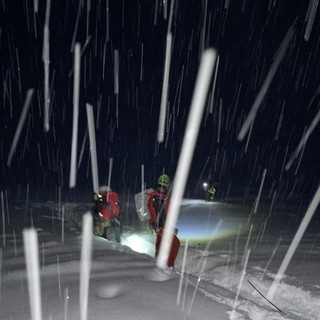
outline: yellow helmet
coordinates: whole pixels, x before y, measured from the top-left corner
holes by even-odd
[[[161,175],[158,179],[158,185],[162,186],[166,188],[168,188],[170,184],[171,181],[170,180],[169,176],[165,174]]]

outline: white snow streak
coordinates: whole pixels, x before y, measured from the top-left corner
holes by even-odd
[[[41,320],[42,318],[41,296],[40,285],[39,257],[38,242],[37,233],[35,229],[25,229],[23,232],[24,249],[26,264],[28,279],[29,297],[31,312],[32,320]]]
[[[172,242],[173,234],[179,212],[179,208],[184,191],[196,142],[208,92],[208,89],[212,75],[217,53],[214,49],[207,49],[203,54],[197,78],[187,125],[176,174],[174,179],[172,196],[170,205],[165,225],[165,229],[159,254],[157,261],[157,266],[161,268],[165,268],[167,264],[167,261]]]

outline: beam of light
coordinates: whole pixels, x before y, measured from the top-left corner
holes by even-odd
[[[70,168],[69,187],[71,188],[75,187],[76,183],[77,161],[77,154],[78,132],[79,105],[80,83],[80,45],[78,42],[75,46],[74,57],[74,74],[73,97],[73,121],[72,142],[72,146],[70,164]]]
[[[13,140],[8,157],[7,162],[7,166],[9,166],[10,167],[13,155],[16,149],[20,136],[29,108],[33,96],[34,90],[35,89],[29,89],[27,93],[23,108],[21,113],[20,116],[18,124]]]
[[[319,186],[311,202],[295,236],[280,267],[276,276],[267,294],[267,299],[272,300],[280,282],[281,281],[286,270],[303,236],[306,229],[307,229],[308,225],[312,218],[314,213],[319,205],[320,199],[320,186]]]
[[[43,49],[42,58],[44,65],[44,132],[48,132],[50,127],[49,124],[49,114],[50,103],[49,80],[49,66],[50,62],[49,39],[50,35],[49,30],[50,15],[51,5],[51,0],[47,0],[46,5],[46,11],[44,28]]]
[[[292,155],[285,168],[286,171],[288,171],[291,167],[294,161],[298,156],[300,152],[304,147],[311,134],[315,128],[318,124],[320,120],[320,109],[317,114],[313,120],[309,127],[306,131],[302,137],[298,146],[295,151]]]
[[[93,188],[94,192],[97,193],[99,192],[99,188],[98,169],[97,161],[96,142],[94,126],[94,120],[93,109],[91,105],[90,104],[86,104],[87,115],[88,127],[90,145],[91,165],[92,170]]]
[[[304,38],[305,41],[309,41],[310,36],[314,22],[317,10],[319,0],[310,0],[306,16],[306,19],[307,23],[305,31]]]
[[[29,298],[31,311],[31,316],[32,320],[42,320],[41,294],[40,283],[39,259],[38,240],[36,230],[32,228],[23,230],[24,251],[26,263],[27,272],[28,280]]]
[[[180,203],[183,195],[191,163],[192,156],[194,151],[196,142],[203,113],[210,83],[217,54],[215,50],[211,49],[207,49],[203,54],[197,78],[194,92],[191,104],[191,108],[186,129],[183,143],[176,174],[174,179],[172,197],[165,225],[164,235],[161,243],[159,255],[157,261],[157,266],[164,269],[167,265],[167,261],[172,243],[174,230],[178,216]]]
[[[280,64],[284,57],[289,44],[294,34],[294,29],[292,25],[288,31],[281,44],[279,49],[266,77],[249,113],[240,131],[237,138],[240,141],[242,141],[247,133],[251,125],[254,121],[259,108],[267,92],[275,74]]]
[[[169,76],[170,72],[171,56],[172,38],[172,34],[168,32],[166,40],[166,48],[165,61],[164,74],[162,90],[161,102],[159,120],[157,139],[159,143],[163,142],[164,140],[165,123],[167,107],[168,92]]]
[[[87,318],[88,302],[89,286],[91,267],[92,238],[92,229],[93,219],[91,213],[86,213],[83,217],[83,221],[82,244],[81,252],[80,273],[80,288],[79,292],[80,296],[79,295],[80,307],[80,320],[86,320]]]

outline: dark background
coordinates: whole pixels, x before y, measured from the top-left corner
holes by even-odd
[[[42,191],[52,193],[60,187],[68,191],[72,125],[73,65],[72,39],[75,31],[75,40],[84,46],[88,33],[91,38],[81,55],[81,80],[78,143],[78,159],[86,131],[86,103],[92,104],[95,116],[100,185],[108,181],[109,157],[113,158],[111,186],[120,193],[134,193],[140,191],[141,165],[144,164],[146,185],[150,187],[164,170],[173,179],[176,168],[202,50],[202,35],[206,1],[175,1],[172,29],[173,45],[169,85],[167,131],[164,143],[159,145],[156,140],[161,97],[168,19],[164,19],[164,2],[144,0],[140,1],[126,0],[92,1],[87,21],[87,1],[51,1],[50,28],[50,132],[43,131],[44,71],[42,56],[46,1],[39,1],[39,12],[34,14],[33,1],[15,1],[3,0],[0,6],[1,15],[0,54],[0,104],[1,190],[28,187],[31,193],[43,196]],[[256,193],[260,185],[263,169],[268,169],[264,188],[271,195],[276,192],[287,198],[313,194],[319,183],[320,171],[320,129],[318,125],[307,142],[300,162],[298,157],[289,171],[280,172],[298,145],[304,132],[319,111],[319,13],[317,13],[309,41],[305,41],[306,15],[309,1],[276,0],[264,1],[207,1],[204,48],[213,47],[217,49],[220,59],[212,114],[208,113],[210,104],[208,100],[198,139],[186,189],[186,196],[200,196],[202,181],[213,180],[219,184],[218,197],[231,193],[243,197],[249,189]],[[266,76],[284,36],[293,24],[295,31],[284,58],[279,67],[256,117],[246,153],[247,136],[242,142],[237,141],[237,135]],[[30,87],[35,89],[27,119],[10,167],[5,164],[27,92]],[[89,144],[87,136],[82,161],[77,173],[77,185],[74,191],[92,191]],[[119,50],[119,95],[114,95],[114,50]],[[107,3],[109,3],[109,40],[107,36]],[[220,136],[218,141],[220,103],[222,112]],[[283,109],[283,117],[278,137],[276,132]],[[78,12],[80,13],[77,31],[75,28]]]

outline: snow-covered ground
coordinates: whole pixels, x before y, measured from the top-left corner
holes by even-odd
[[[181,247],[175,266],[176,274],[169,278],[155,270],[154,249],[154,236],[147,227],[132,215],[124,217],[126,221],[121,245],[93,235],[93,248],[88,307],[88,319],[228,319],[277,320],[291,319],[312,320],[320,319],[320,273],[319,268],[320,256],[319,229],[315,221],[305,234],[272,300],[268,302],[261,294],[266,296],[284,257],[299,226],[295,212],[282,213],[279,219],[274,211],[271,219],[267,219],[268,214],[262,208],[254,215],[248,206],[222,203],[206,203],[201,200],[183,200],[178,224]],[[0,271],[0,319],[31,319],[28,286],[22,236],[22,229],[33,224],[38,232],[42,314],[44,319],[79,319],[79,288],[82,229],[76,222],[80,221],[89,206],[82,203],[40,203],[28,202],[28,211],[31,215],[25,213],[25,204],[10,207],[10,221],[6,221],[1,240]],[[187,259],[183,263],[184,253]]]

